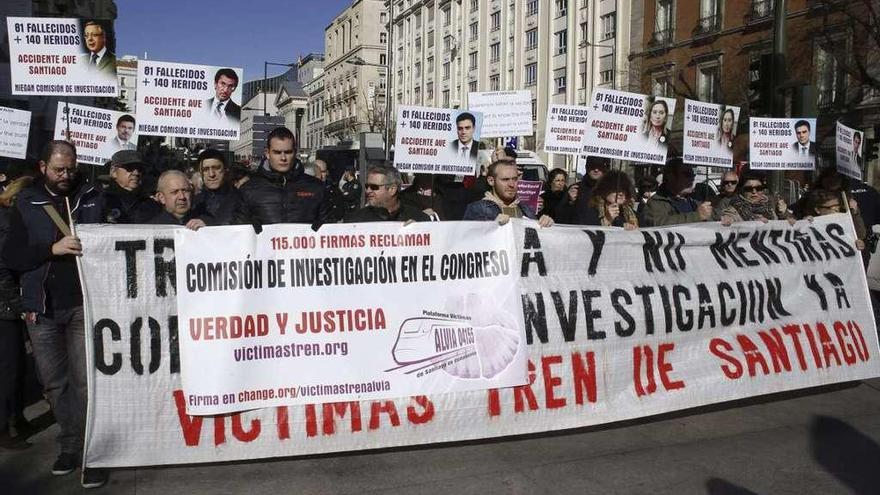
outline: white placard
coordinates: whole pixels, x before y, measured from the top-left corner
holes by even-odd
[[[57,140],[68,140],[77,148],[77,158],[80,163],[103,165],[107,163],[115,152],[122,150],[133,150],[137,148],[136,120],[133,114],[74,104],[58,103],[57,108],[54,135]]]
[[[586,142],[583,154],[649,163],[665,164],[669,142],[669,133],[675,110],[676,99],[605,89],[594,89],[591,99]]]
[[[683,163],[729,168],[733,168],[733,147],[740,115],[740,108],[685,99],[684,133],[683,144]]]
[[[527,90],[515,91],[473,92],[468,94],[468,105],[470,110],[483,114],[483,121],[481,131],[481,138],[529,136],[533,135],[531,104],[532,100],[531,92]]]
[[[23,159],[26,157],[31,115],[30,111],[14,109],[0,106],[0,156]]]
[[[749,121],[750,135],[750,169],[755,170],[811,170],[815,168],[815,160],[818,148],[815,142],[816,137],[816,119],[810,118],[753,118]]]
[[[138,62],[137,102],[138,132],[145,135],[164,135],[232,141],[239,139],[240,130],[243,71],[239,68],[197,65],[143,60]]]
[[[414,173],[460,175],[476,175],[483,116],[478,112],[426,107],[402,106],[398,108],[395,141],[394,166],[401,172]]]
[[[836,130],[836,158],[837,170],[844,175],[858,180],[862,180],[862,171],[861,167],[864,136],[863,132],[849,127],[837,121]]]
[[[586,140],[588,113],[589,108],[580,106],[552,104],[548,109],[544,142],[544,151],[550,153],[574,155],[578,156],[582,155]]]
[[[118,92],[115,54],[111,49],[115,44],[110,27],[102,21],[67,18],[8,17],[7,22],[12,91],[13,95],[98,96],[116,97]]]
[[[460,223],[443,237],[433,236],[428,225],[325,225],[318,234],[308,226],[267,226],[257,235],[252,228],[177,230],[175,236],[182,376],[189,414],[216,414],[280,405],[392,398],[523,385],[528,382],[520,297],[512,227],[478,223]],[[205,369],[218,369],[223,373],[205,373]]]

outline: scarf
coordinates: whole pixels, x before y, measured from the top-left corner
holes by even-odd
[[[764,200],[758,203],[751,203],[742,196],[738,194],[730,202],[729,206],[735,209],[741,218],[745,221],[751,221],[756,220],[758,216],[771,220],[775,220],[776,216],[773,207],[769,198],[765,196]]]
[[[515,199],[512,203],[506,204],[490,190],[486,192],[483,199],[492,203],[499,207],[501,209],[501,213],[505,214],[513,218],[523,218],[522,210],[519,207],[519,198]]]

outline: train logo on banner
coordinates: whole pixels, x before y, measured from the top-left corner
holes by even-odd
[[[8,17],[7,23],[12,95],[73,96],[117,96],[118,90],[115,45],[115,38],[111,23],[100,20],[64,18]]]

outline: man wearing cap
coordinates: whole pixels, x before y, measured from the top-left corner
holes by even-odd
[[[698,202],[688,196],[693,190],[695,174],[692,167],[683,163],[681,158],[672,158],[666,161],[663,171],[663,181],[655,194],[650,198],[641,212],[640,225],[646,227],[694,223],[719,219],[716,214],[710,201]]]
[[[241,196],[233,184],[232,178],[223,153],[215,149],[206,149],[199,154],[198,161],[198,167],[202,182],[202,190],[193,199],[193,210],[196,216],[209,213],[216,225],[227,225],[232,223],[232,217],[241,200]]]
[[[117,151],[112,157],[110,167],[110,185],[105,191],[107,207],[106,218],[107,223],[129,224],[146,223],[161,211],[161,207],[157,202],[143,194],[141,187],[144,169],[147,165],[142,159],[139,152],[132,150]]]
[[[34,357],[44,390],[60,428],[59,440],[60,454],[51,469],[52,474],[59,476],[73,473],[80,464],[87,407],[86,343],[82,292],[75,258],[82,255],[82,245],[69,228],[71,223],[99,223],[103,221],[104,198],[101,191],[80,181],[77,172],[76,148],[67,141],[51,141],[43,149],[39,163],[40,176],[18,194],[11,217],[8,236],[1,255],[8,268],[20,275],[23,308]],[[93,488],[103,485],[107,478],[105,470],[83,469],[82,487]]]

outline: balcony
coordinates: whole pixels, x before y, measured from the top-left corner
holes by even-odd
[[[745,17],[745,24],[751,24],[758,23],[770,20],[773,14],[773,4],[772,0],[752,0],[749,12]]]
[[[655,30],[652,35],[651,39],[648,43],[648,47],[652,49],[660,49],[668,47],[672,44],[673,40],[674,29],[670,27],[668,28]]]
[[[700,37],[707,36],[718,33],[721,29],[721,14],[715,14],[709,16],[703,17],[699,19],[697,25],[692,33],[695,38]]]

